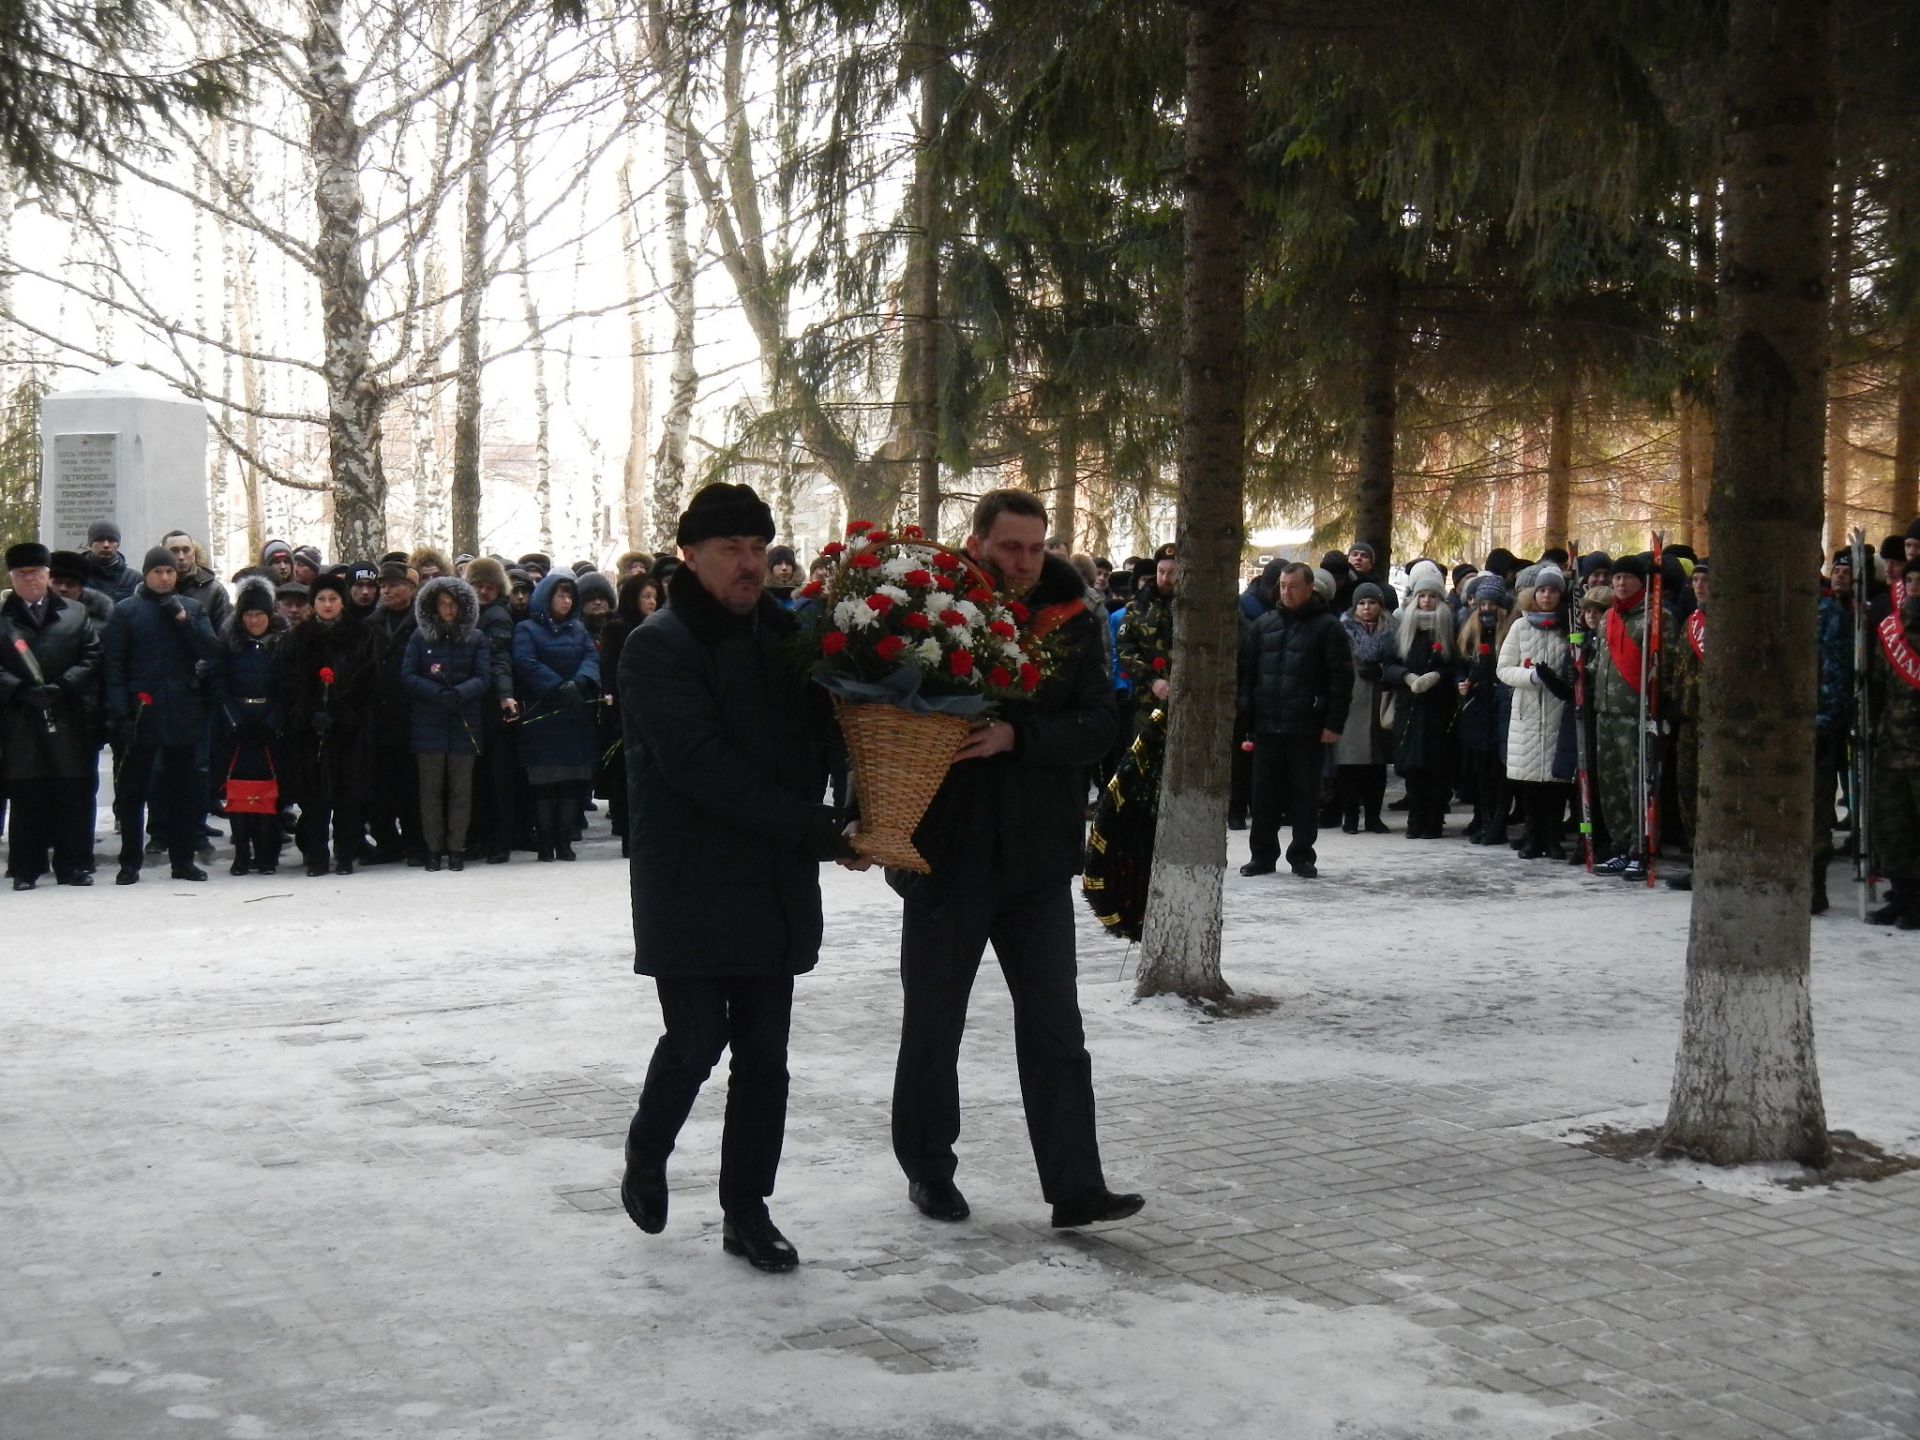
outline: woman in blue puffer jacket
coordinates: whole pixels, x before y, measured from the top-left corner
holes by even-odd
[[[409,638],[399,674],[402,685],[411,698],[410,747],[416,759],[426,869],[461,871],[472,811],[473,773],[484,730],[482,704],[492,682],[489,641],[478,630],[479,604],[473,588],[455,576],[436,576],[423,586],[415,601],[417,627]]]
[[[585,784],[590,783],[596,759],[594,709],[602,691],[596,644],[578,617],[578,590],[575,576],[558,569],[541,580],[530,602],[527,618],[514,629],[513,649],[516,690],[524,708],[519,727],[519,759],[527,778],[532,803],[538,861],[575,860],[570,838]]]

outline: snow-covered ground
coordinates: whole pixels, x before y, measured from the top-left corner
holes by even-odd
[[[383,867],[350,878],[248,877],[187,886],[151,869],[139,887],[0,893],[0,1433],[8,1440],[140,1436],[1070,1436],[1531,1437],[1561,1433],[1597,1416],[1473,1386],[1452,1351],[1391,1304],[1335,1308],[1138,1277],[1097,1245],[1048,1233],[1019,1121],[1003,983],[983,968],[963,1063],[962,1182],[976,1211],[969,1226],[936,1227],[910,1211],[885,1138],[897,1017],[898,903],[877,877],[825,870],[828,945],[797,994],[789,1141],[774,1212],[806,1261],[794,1276],[765,1277],[720,1254],[713,1194],[721,1084],[705,1093],[675,1159],[672,1224],[662,1237],[641,1236],[604,1198],[618,1174],[618,1133],[657,1030],[651,984],[632,976],[624,864],[598,839],[575,865],[474,866],[457,876]],[[1588,1117],[1660,1115],[1679,1026],[1688,899],[1459,843],[1323,835],[1319,879],[1227,877],[1226,974],[1234,987],[1278,1002],[1250,1018],[1210,1023],[1171,1001],[1133,1002],[1129,957],[1082,913],[1082,993],[1103,1112],[1166,1081],[1231,1084],[1246,1105],[1303,1083],[1493,1086],[1513,1124],[1558,1134]],[[1920,1149],[1920,936],[1859,925],[1836,865],[1836,912],[1814,922],[1817,1034],[1830,1122],[1894,1149]],[[1136,1184],[1151,1157],[1108,1144],[1110,1181]],[[598,1127],[549,1124],[571,1094],[603,1116]]]

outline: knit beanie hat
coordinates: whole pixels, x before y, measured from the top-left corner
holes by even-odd
[[[1313,572],[1313,589],[1323,600],[1331,602],[1338,588],[1333,577],[1326,569],[1316,567]]]
[[[173,554],[163,547],[156,546],[147,552],[142,563],[141,572],[143,577],[157,568],[177,568],[177,561]]]
[[[93,522],[89,525],[87,533],[87,543],[90,545],[99,541],[111,541],[117,545],[122,542],[121,532],[115,523],[109,520],[101,519]]]
[[[1488,603],[1503,603],[1505,598],[1505,583],[1499,575],[1490,573],[1479,575],[1470,588],[1470,598],[1475,604]]]
[[[1444,596],[1447,588],[1445,578],[1438,566],[1429,561],[1423,561],[1415,564],[1409,576],[1410,585],[1409,594],[1415,596],[1426,593]]]
[[[1357,540],[1349,546],[1348,552],[1349,556],[1356,551],[1364,553],[1369,560],[1377,563],[1377,552],[1372,544],[1363,540]]]
[[[771,510],[749,485],[712,482],[695,494],[686,511],[680,518],[676,534],[676,544],[686,546],[719,536],[754,536],[771,543],[776,533]]]
[[[1530,564],[1520,569],[1514,577],[1514,585],[1516,590],[1531,588],[1534,585],[1540,566]]]
[[[278,539],[271,539],[264,544],[261,553],[261,560],[263,564],[271,560],[277,555],[284,554],[290,557],[292,553],[292,549],[286,541]]]
[[[1551,563],[1543,562],[1535,569],[1532,585],[1536,592],[1543,589],[1551,589],[1564,594],[1567,588],[1565,576],[1559,567]]]
[[[348,585],[377,584],[381,573],[372,563],[362,561],[343,567],[336,567],[339,572],[343,574]]]
[[[1384,595],[1379,585],[1373,582],[1369,581],[1359,584],[1352,593],[1351,602],[1355,606],[1364,601],[1383,602]]]

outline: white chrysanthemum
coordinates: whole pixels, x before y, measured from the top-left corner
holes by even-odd
[[[982,617],[979,607],[969,600],[961,599],[954,602],[954,608],[966,617],[970,626],[979,623]]]
[[[898,605],[910,604],[912,598],[906,590],[890,584],[882,584],[877,589],[875,593],[887,596]]]
[[[907,555],[899,555],[885,562],[881,568],[881,573],[889,579],[898,580],[919,567],[917,560]]]
[[[1024,652],[1016,641],[1003,639],[999,643],[1000,652],[1008,663],[1016,666],[1026,659]]]
[[[842,601],[835,608],[835,621],[838,628],[848,630],[869,628],[879,623],[881,616],[867,605],[863,599]]]
[[[929,638],[921,641],[911,647],[914,655],[927,669],[938,668],[942,658],[942,648],[936,639]]]

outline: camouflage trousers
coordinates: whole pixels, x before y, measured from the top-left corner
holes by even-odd
[[[1596,715],[1594,752],[1595,788],[1602,816],[1613,852],[1640,852],[1639,838],[1644,818],[1644,795],[1641,789],[1637,715],[1615,716],[1603,712]]]
[[[1920,875],[1920,769],[1875,768],[1872,777],[1870,819],[1874,860],[1878,871],[1907,890]]]

